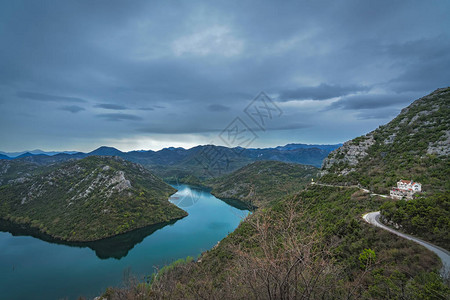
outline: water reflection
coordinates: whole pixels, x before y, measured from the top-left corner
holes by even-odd
[[[96,241],[88,242],[70,242],[56,239],[46,234],[44,234],[35,229],[22,226],[12,223],[8,221],[0,220],[0,231],[8,232],[15,236],[31,236],[50,243],[82,248],[87,247],[93,250],[98,258],[103,259],[113,258],[120,259],[126,256],[130,250],[143,241],[148,236],[152,234],[156,231],[168,225],[174,224],[177,220],[153,225],[131,231],[126,233]]]
[[[8,232],[15,236],[31,236],[53,244],[59,244],[82,248],[87,247],[93,250],[98,258],[103,259],[107,259],[111,258],[120,259],[126,256],[136,245],[140,243],[148,236],[152,234],[156,231],[168,225],[174,225],[178,220],[157,224],[134,230],[126,233],[96,241],[88,242],[70,242],[56,239],[46,234],[42,233],[37,229],[19,225],[4,220],[0,220],[0,231]],[[194,207],[202,197],[206,198],[211,195],[208,190],[185,185],[173,185],[178,191],[168,199],[169,201],[181,208],[188,211]],[[242,202],[235,200],[225,199],[224,202],[240,210],[253,210]],[[222,224],[213,224],[209,226],[221,227],[220,225],[225,226]]]
[[[199,188],[196,188],[185,186],[175,186],[173,187],[178,188],[178,192],[173,195],[169,198],[169,201],[173,203],[179,207],[183,209],[193,206],[198,202],[201,197],[205,192],[206,191]]]

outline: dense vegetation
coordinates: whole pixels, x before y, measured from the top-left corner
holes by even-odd
[[[268,205],[270,202],[275,201],[295,192],[302,190],[312,179],[318,175],[318,169],[311,166],[295,164],[291,164],[274,161],[259,161],[246,166],[228,175],[210,180],[204,183],[212,188],[212,193],[217,197],[223,199],[236,199],[248,204],[252,207],[260,207]]]
[[[139,295],[143,299],[279,299],[337,299],[392,299],[417,298],[420,292],[431,298],[444,299],[450,291],[435,272],[439,267],[438,260],[424,248],[364,223],[360,217],[362,213],[376,208],[387,200],[377,197],[372,197],[354,188],[339,188],[312,186],[296,195],[288,197],[256,212],[241,223],[239,227],[215,248],[203,254],[197,262],[177,262],[176,266],[166,268],[147,283],[131,286],[127,289],[109,289],[106,295],[109,300],[118,296],[131,298]]]
[[[450,250],[450,192],[446,192],[427,197],[422,197],[408,201],[403,200],[384,203],[381,208],[383,219],[386,223],[396,225],[402,225],[399,229],[406,232],[423,238],[449,250]]]
[[[39,231],[57,239],[68,241],[92,241],[112,236],[146,226],[184,217],[186,213],[168,201],[168,197],[175,192],[175,190],[141,166],[116,157],[102,157],[92,156],[78,161],[72,161],[47,167],[46,171],[16,182],[11,182],[0,187],[0,218]]]
[[[27,178],[42,171],[38,165],[26,161],[16,160],[12,160],[0,159],[0,186],[4,184],[22,181]]]
[[[321,182],[334,183],[343,183],[360,184],[376,192],[385,193],[401,179],[412,179],[423,184],[422,189],[428,193],[450,190],[449,172],[450,168],[449,150],[450,136],[450,88],[440,89],[429,95],[417,100],[405,109],[389,123],[366,135],[356,138],[349,142],[347,147],[343,147],[331,153],[324,164],[326,175],[321,178]],[[358,150],[358,145],[362,145],[366,142],[373,140],[367,150],[361,147],[361,151],[367,154],[361,156],[356,164],[347,158],[353,157],[349,150]]]

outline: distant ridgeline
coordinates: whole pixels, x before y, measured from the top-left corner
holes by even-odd
[[[0,173],[2,177],[0,184],[0,219],[30,230],[30,232],[38,232],[61,241],[93,241],[113,236],[150,225],[164,223],[184,217],[188,214],[169,202],[168,198],[175,190],[142,166],[124,160],[118,157],[104,157],[92,156],[80,160],[70,161],[59,164],[38,167],[29,161],[13,160],[0,160]]]
[[[141,164],[152,171],[157,175],[166,179],[179,180],[189,183],[193,180],[204,179],[230,173],[254,161],[271,160],[310,165],[320,167],[324,158],[333,150],[341,145],[321,145],[290,144],[273,148],[252,149],[236,148],[230,148],[221,146],[207,145],[194,147],[190,149],[178,148],[167,148],[157,151],[138,151],[122,152],[112,147],[101,147],[89,153],[76,152],[54,154],[54,152],[49,153],[38,151],[23,153],[16,158],[12,158],[0,153],[0,161],[4,159],[13,159],[17,161],[46,165],[74,159],[80,159],[89,156],[97,155],[102,156],[118,156],[129,161]],[[219,154],[220,160],[211,162],[207,156],[211,153]]]
[[[427,193],[450,190],[450,163],[449,159],[450,149],[450,88],[443,88],[417,100],[401,111],[399,115],[387,124],[365,135],[347,142],[341,147],[333,151],[323,162],[321,181],[327,183],[359,184],[373,191],[388,194],[390,189],[401,179],[416,181],[422,183],[422,190]]]

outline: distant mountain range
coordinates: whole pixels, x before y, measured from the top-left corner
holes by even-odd
[[[17,152],[6,152],[0,151],[0,159],[18,158],[19,157],[35,155],[41,155],[39,154],[51,156],[62,153],[71,154],[77,153],[77,151],[45,151],[38,149],[34,149],[36,150]]]
[[[123,152],[113,147],[102,146],[92,151],[87,153],[76,151],[44,151],[39,149],[22,151],[20,152],[8,152],[0,151],[0,159],[7,159],[25,157],[35,155],[42,155],[53,156],[59,154],[85,154],[96,155],[111,156],[126,153],[134,154],[135,153],[157,152],[172,151],[186,151],[191,149],[187,149],[180,147],[169,147],[158,151],[146,150],[135,150],[127,152]],[[251,150],[272,150],[274,149],[282,151],[288,150],[303,149],[315,148],[332,151],[343,145],[341,144],[311,144],[291,143],[284,146],[278,146],[274,148],[248,148]]]
[[[323,161],[331,151],[338,148],[342,144],[328,145],[287,144],[288,145],[271,148],[233,148],[211,145],[202,145],[188,149],[171,147],[156,151],[136,151],[124,152],[112,147],[103,146],[88,153],[71,151],[59,152],[46,152],[39,150],[24,152],[10,153],[0,152],[0,159],[11,159],[29,162],[40,165],[45,165],[57,163],[73,159],[81,159],[90,156],[116,156],[145,166],[163,178],[179,177],[188,174],[201,178],[206,178],[229,173],[254,161],[267,160],[280,161],[290,163],[298,163],[320,167]]]

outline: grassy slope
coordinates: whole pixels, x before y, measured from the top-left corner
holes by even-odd
[[[246,166],[228,175],[210,180],[205,183],[212,188],[212,192],[216,197],[224,199],[236,199],[253,206],[260,207],[268,205],[270,202],[284,197],[305,187],[318,172],[317,168],[311,166],[285,163],[276,161],[259,161]]]
[[[138,165],[117,158],[92,156],[78,161],[73,161],[50,167],[47,172],[35,176],[29,181],[20,184],[9,184],[0,187],[0,217],[13,222],[40,229],[40,231],[56,238],[69,241],[86,241],[97,240],[149,225],[164,222],[186,216],[185,212],[168,202],[168,198],[175,190],[145,169]]]

